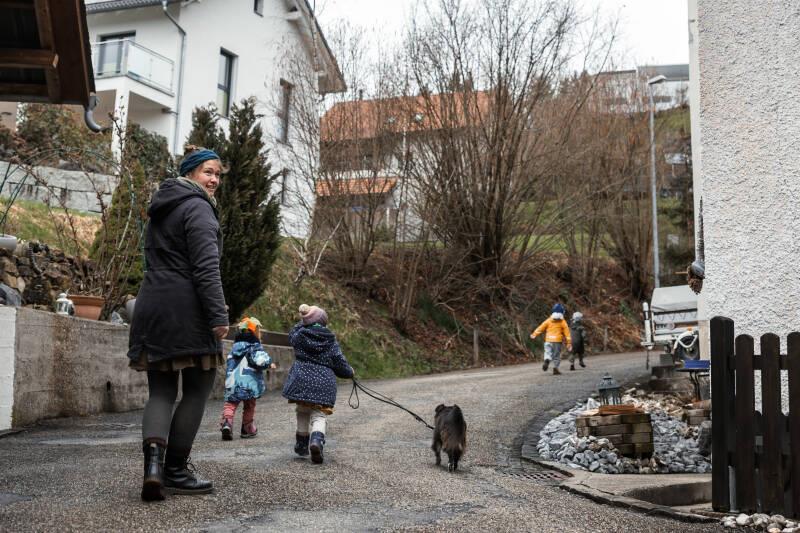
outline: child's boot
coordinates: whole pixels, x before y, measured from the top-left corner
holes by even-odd
[[[586,366],[584,362],[584,360],[582,356],[581,356],[579,360],[579,363],[582,368],[585,368]]]
[[[561,373],[558,368],[554,367],[553,370],[553,375],[561,375]]]
[[[570,371],[574,371],[575,369],[574,363],[571,363],[570,366]]]
[[[543,371],[547,371],[549,367],[550,361],[549,359],[545,359],[542,366]]]
[[[312,432],[310,436],[310,442],[309,447],[312,463],[319,464],[323,463],[323,449],[325,441],[324,434],[318,431],[316,432]]]
[[[309,442],[310,438],[308,434],[302,435],[296,432],[296,443],[294,449],[295,453],[301,456],[307,456],[309,453]]]
[[[228,441],[232,440],[232,420],[227,418],[222,420],[221,428],[222,440]]]
[[[240,438],[252,438],[257,437],[258,431],[254,423],[250,421],[250,423],[241,425]]]

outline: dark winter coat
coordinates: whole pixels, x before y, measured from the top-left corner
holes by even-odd
[[[570,326],[572,341],[572,351],[577,354],[582,354],[585,352],[586,344],[586,332],[585,328],[581,322],[572,321]]]
[[[141,351],[145,351],[150,363],[188,355],[222,354],[222,346],[211,329],[215,327],[229,325],[219,267],[222,248],[222,237],[216,211],[203,191],[175,179],[166,179],[154,195],[148,210],[149,220],[145,240],[146,273],[137,297],[131,325],[128,357],[138,361]]]
[[[336,377],[349,378],[353,377],[353,370],[346,360],[336,339],[335,334],[323,326],[316,324],[306,326],[299,322],[289,333],[289,339],[295,353],[295,361],[290,370],[283,389],[283,396],[290,400],[332,407],[335,405],[337,389]]]

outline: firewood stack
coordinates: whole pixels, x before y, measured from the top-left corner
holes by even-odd
[[[599,408],[583,412],[576,420],[577,436],[582,437],[594,436],[598,438],[606,438],[616,447],[620,454],[630,457],[649,457],[654,450],[652,425],[650,415],[639,408],[629,404],[620,405],[604,405]]]

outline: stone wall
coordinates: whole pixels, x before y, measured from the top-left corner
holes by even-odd
[[[87,277],[84,268],[91,268],[91,262],[81,265],[72,257],[65,255],[62,251],[33,243],[26,243],[17,247],[17,251],[13,253],[0,249],[0,282],[20,292],[24,305],[52,309],[59,293],[68,291],[76,292],[81,280]]]
[[[147,398],[146,374],[129,369],[127,356],[128,340],[128,327],[109,323],[62,316],[38,310],[0,306],[0,430],[29,425],[43,419],[64,416],[82,416],[105,412],[117,412],[143,408]],[[280,368],[269,373],[268,390],[280,390],[293,360],[293,350],[287,347],[265,346]],[[224,388],[224,368],[219,368],[212,398],[221,398]],[[230,350],[231,341],[225,341],[225,354]]]
[[[20,187],[18,198],[44,203],[57,207],[63,207],[88,212],[101,213],[99,197],[106,206],[110,205],[112,194],[117,184],[117,177],[96,173],[47,167],[35,167],[32,175],[11,162],[0,161],[0,177],[10,172],[0,195],[9,197]]]

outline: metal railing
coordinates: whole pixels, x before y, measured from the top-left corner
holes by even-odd
[[[92,62],[95,78],[100,79],[121,76],[127,76],[131,78],[168,94],[172,94],[174,73],[174,62],[166,57],[155,52],[128,39],[122,39],[92,43]]]

